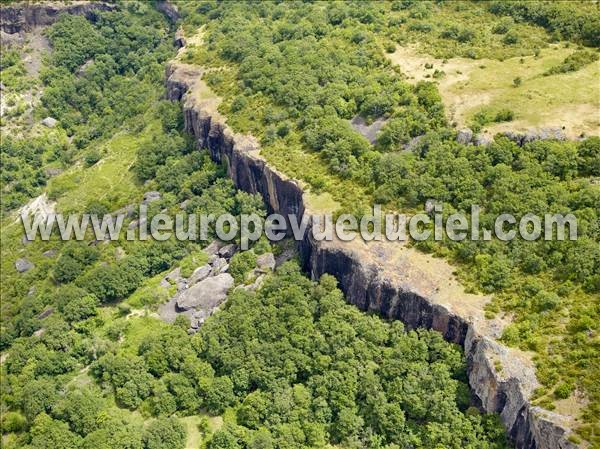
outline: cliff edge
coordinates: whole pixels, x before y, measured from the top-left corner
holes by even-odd
[[[3,33],[12,34],[27,32],[36,27],[46,26],[54,23],[62,13],[78,15],[82,15],[91,20],[94,20],[97,11],[109,11],[115,9],[117,5],[101,2],[72,1],[74,2],[41,2],[37,3],[19,2],[5,6],[0,7],[0,29]]]
[[[442,260],[421,253],[400,243],[388,242],[366,242],[315,241],[308,231],[304,240],[298,244],[304,269],[315,279],[327,272],[337,278],[348,302],[365,311],[374,311],[389,319],[399,319],[409,328],[428,328],[441,332],[446,340],[462,345],[467,359],[469,384],[483,411],[499,414],[510,438],[518,449],[574,449],[579,447],[568,440],[572,419],[532,405],[529,400],[538,384],[535,374],[535,368],[529,354],[503,345],[497,341],[506,323],[500,319],[487,320],[482,309],[490,297],[466,293],[452,273],[452,267]],[[310,203],[300,184],[267,164],[260,154],[260,146],[252,136],[236,134],[226,125],[226,120],[217,110],[219,102],[213,95],[205,95],[209,90],[201,78],[204,69],[175,60],[166,67],[167,99],[182,102],[186,129],[196,137],[198,147],[207,148],[215,161],[224,163],[233,182],[239,189],[262,196],[269,212],[301,216],[311,213]]]

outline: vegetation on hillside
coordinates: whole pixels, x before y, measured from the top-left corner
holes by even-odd
[[[385,204],[390,210],[419,211],[427,199],[443,203],[446,215],[461,209],[468,214],[473,203],[483,207],[481,223],[490,230],[497,214],[510,213],[520,217],[527,213],[573,213],[577,216],[579,239],[575,242],[514,240],[509,244],[499,241],[425,242],[418,245],[423,250],[443,255],[460,264],[460,277],[472,288],[496,294],[488,313],[508,312],[514,319],[502,338],[508,343],[536,353],[539,377],[544,387],[537,392],[542,405],[553,409],[555,399],[585,392],[591,400],[582,417],[588,422],[580,429],[587,439],[598,433],[597,424],[600,413],[600,386],[597,380],[598,303],[600,290],[600,253],[598,219],[600,192],[593,178],[600,176],[600,141],[596,136],[579,142],[537,141],[521,146],[501,136],[488,146],[463,145],[455,141],[456,132],[446,122],[438,89],[432,82],[406,83],[396,67],[391,67],[383,54],[407,36],[429,35],[431,48],[455,41],[457,46],[443,47],[457,56],[485,46],[483,36],[498,36],[488,56],[501,58],[519,51],[532,53],[555,38],[537,28],[530,34],[521,22],[500,21],[478,4],[459,2],[437,5],[431,2],[372,2],[357,8],[351,3],[240,4],[224,7],[208,2],[186,10],[188,27],[207,22],[204,47],[189,50],[186,61],[212,67],[205,80],[225,100],[222,109],[234,129],[261,137],[264,155],[281,170],[306,182],[315,192],[327,191],[345,211],[360,212],[372,201]],[[374,147],[350,127],[349,119],[358,114],[369,120],[383,116],[388,120]],[[462,29],[464,17],[477,14],[483,18],[478,26],[486,29],[485,33]],[[483,122],[512,119],[510,110],[481,118]],[[405,20],[436,23],[427,29],[406,24]],[[593,12],[588,26],[594,26]]]
[[[464,359],[459,348],[445,342],[435,331],[406,332],[400,323],[387,323],[346,305],[332,278],[326,276],[317,284],[308,280],[293,262],[283,267],[256,293],[234,291],[223,311],[211,318],[196,336],[189,336],[181,319],[171,326],[150,315],[169,296],[157,284],[176,265],[187,273],[204,259],[197,244],[174,241],[93,241],[91,234],[83,242],[37,241],[25,244],[9,212],[41,192],[47,193],[61,211],[106,213],[140,201],[144,191],[158,190],[162,197],[149,205],[149,217],[161,210],[217,214],[264,213],[260,198],[236,191],[221,169],[182,132],[180,105],[162,100],[163,62],[174,54],[166,20],[146,3],[126,2],[118,12],[100,13],[94,24],[80,17],[64,16],[47,31],[54,48],[42,77],[45,88],[36,116],[57,118],[58,127],[41,133],[38,151],[27,144],[28,135],[11,137],[1,156],[14,158],[2,187],[8,192],[22,191],[6,209],[2,224],[1,418],[3,448],[126,449],[181,449],[189,444],[188,434],[201,434],[203,448],[257,448],[322,447],[332,443],[349,447],[393,448],[408,444],[417,448],[442,447],[490,449],[506,447],[505,435],[495,415],[483,415],[470,406]],[[33,182],[36,170],[49,165],[66,170],[48,181],[17,190],[17,182]],[[240,280],[256,257],[249,251],[233,258],[232,271]],[[27,258],[35,266],[22,274],[13,269],[16,258]],[[221,429],[207,415],[224,415]],[[197,428],[189,432],[189,418],[197,418]]]

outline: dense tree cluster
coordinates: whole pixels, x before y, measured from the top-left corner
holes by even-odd
[[[107,12],[98,13],[96,22],[92,23],[81,16],[63,15],[46,33],[53,48],[49,62],[40,75],[43,85],[41,100],[42,107],[35,111],[35,118],[52,117],[59,120],[59,129],[42,131],[35,137],[28,136],[12,137],[3,133],[0,152],[3,169],[0,187],[3,193],[2,214],[15,209],[40,192],[49,177],[45,168],[61,169],[69,166],[78,155],[78,150],[110,134],[127,122],[127,128],[137,129],[145,123],[144,114],[156,96],[156,85],[162,80],[162,66],[171,54],[171,42],[166,38],[166,29],[153,26],[162,17],[150,5],[130,2],[127,6],[131,13]],[[12,51],[2,57],[3,84],[9,83],[15,70],[22,65],[16,52]],[[95,148],[85,154],[85,162],[90,166],[99,159]],[[18,86],[10,85],[11,91]],[[24,68],[20,78],[24,79]]]
[[[493,1],[489,6],[490,11],[496,14],[510,16],[519,21],[527,21],[543,27],[563,38],[577,41],[593,47],[600,46],[600,12],[595,4],[583,1],[566,2],[528,1]]]
[[[470,214],[471,205],[481,206],[481,227],[492,230],[497,215],[510,212],[519,219],[525,214],[575,214],[578,224],[578,241],[528,241],[518,238],[508,243],[499,241],[421,242],[416,246],[460,263],[459,275],[470,289],[497,294],[487,313],[510,311],[514,321],[502,338],[510,344],[538,352],[538,374],[544,385],[538,392],[542,405],[552,409],[552,399],[580,387],[593,398],[584,419],[597,423],[600,388],[595,379],[594,360],[597,356],[593,337],[598,331],[598,296],[600,292],[599,211],[600,198],[595,179],[600,175],[600,140],[594,136],[578,142],[552,140],[534,141],[521,145],[504,136],[497,136],[489,146],[457,143],[457,132],[446,120],[437,86],[433,82],[406,83],[401,75],[402,65],[393,68],[383,55],[394,50],[395,42],[424,41],[427,52],[440,57],[458,56],[504,58],[510,56],[539,53],[539,49],[560,36],[597,46],[597,7],[578,3],[520,2],[495,2],[491,5],[466,2],[422,2],[400,1],[363,3],[359,9],[352,2],[275,4],[242,3],[225,7],[210,2],[194,10],[184,9],[189,21],[208,22],[203,51],[191,51],[189,61],[216,68],[205,79],[225,101],[222,107],[232,127],[261,137],[265,153],[279,169],[305,180],[315,192],[329,191],[348,213],[360,211],[371,199],[391,209],[412,212],[421,210],[428,199],[443,204],[446,216],[458,210]],[[354,130],[348,121],[358,114],[368,123],[378,118],[386,120],[373,146]],[[595,49],[578,50],[551,71],[561,73],[577,70],[598,58]],[[474,118],[474,131],[489,123],[513,120],[511,110],[484,110]],[[561,32],[554,37],[526,21]],[[303,171],[298,161],[316,161]],[[358,195],[347,186],[359,185],[363,189]],[[593,435],[589,427],[582,432]]]
[[[69,161],[74,152],[66,137],[57,133],[42,135],[26,139],[17,138],[3,133],[2,139],[0,143],[0,159],[2,167],[2,172],[0,176],[0,187],[2,191],[1,213],[4,218],[8,212],[22,205],[30,198],[36,195],[46,184],[48,176],[43,167],[48,164],[61,165]]]
[[[559,280],[569,279],[582,284],[587,291],[600,292],[600,267],[596,251],[585,242],[598,239],[597,220],[598,190],[583,178],[598,175],[598,138],[592,138],[578,143],[547,141],[532,142],[521,147],[506,138],[499,138],[489,146],[467,146],[455,142],[455,133],[446,122],[440,95],[434,82],[419,82],[414,87],[404,82],[385,59],[378,39],[383,27],[383,6],[375,5],[358,10],[349,3],[324,4],[278,5],[269,10],[266,5],[242,4],[211,9],[209,15],[215,16],[207,38],[209,55],[205,62],[226,61],[237,65],[236,81],[241,89],[232,91],[230,79],[215,75],[207,78],[221,94],[232,101],[231,115],[250,117],[263,122],[253,127],[264,136],[263,145],[274,145],[273,139],[292,146],[300,140],[306,149],[318,152],[333,173],[356,181],[372,191],[376,200],[397,209],[421,207],[429,199],[447,204],[449,208],[469,212],[473,203],[485,208],[485,224],[493,228],[492,216],[510,212],[516,215],[573,212],[579,218],[580,243],[567,246],[554,242],[516,243],[511,246],[463,242],[450,245],[455,255],[463,261],[474,264],[476,255],[482,252],[500,256],[507,266],[501,273],[508,275],[513,267],[528,272],[551,271]],[[377,146],[373,146],[350,126],[349,119],[358,114],[369,120],[386,117],[387,122],[379,133]],[[509,110],[483,111],[475,117],[476,128],[492,122],[512,121],[514,114]],[[574,53],[558,70],[564,71],[598,56],[588,50]],[[584,267],[569,262],[572,252],[586,252],[589,263]],[[497,283],[485,283],[486,289],[499,290],[511,284],[507,278]],[[284,121],[286,132],[269,133],[270,127]],[[256,109],[262,109],[265,96],[272,104],[257,118]],[[460,39],[461,30],[449,30],[446,37]],[[535,256],[545,260],[534,268],[530,261]],[[407,8],[425,7],[406,3]],[[522,186],[519,192],[514,191],[515,184]]]
[[[238,425],[227,427],[215,435],[209,444],[210,448],[251,447],[258,441],[269,442],[269,447],[286,447],[321,446],[326,443],[340,443],[346,447],[503,447],[502,439],[489,418],[463,412],[468,405],[468,392],[465,382],[464,361],[457,349],[446,343],[434,332],[405,332],[400,322],[389,324],[377,318],[367,316],[345,303],[332,277],[324,276],[318,285],[308,281],[293,264],[288,264],[255,295],[239,292],[232,295],[225,311],[218,315],[203,328],[200,337],[200,353],[214,368],[216,376],[227,376],[226,391],[233,391],[234,396],[224,395],[224,405],[234,398]]]

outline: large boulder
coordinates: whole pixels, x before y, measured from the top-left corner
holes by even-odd
[[[49,128],[53,128],[56,127],[57,123],[58,123],[57,120],[51,117],[45,117],[41,122],[41,124]]]
[[[151,191],[144,193],[142,204],[146,205],[155,201],[156,201],[160,200],[161,196],[160,192],[156,191]]]
[[[403,150],[409,152],[411,152],[418,148],[419,144],[423,139],[425,135],[420,135],[413,138],[407,143],[403,145]]]
[[[15,267],[18,272],[21,273],[28,271],[34,267],[33,263],[24,258],[20,258],[15,261]]]
[[[219,255],[224,258],[228,259],[232,257],[237,251],[237,249],[238,249],[236,244],[230,244],[223,246],[218,252]]]
[[[177,21],[180,17],[179,13],[178,8],[175,4],[170,2],[166,0],[162,0],[155,3],[155,8],[166,16],[173,23]]]
[[[274,254],[269,252],[261,255],[257,257],[257,261],[256,263],[258,268],[262,271],[273,271],[276,264]]]
[[[185,47],[186,43],[186,40],[184,34],[183,29],[179,28],[176,32],[174,38],[174,44],[176,48],[180,48]]]
[[[42,253],[43,256],[48,258],[53,257],[57,254],[57,250],[55,249],[50,249]]]
[[[94,60],[93,59],[89,59],[81,66],[79,68],[76,74],[77,77],[83,77],[89,70],[93,65],[94,64]]]
[[[188,281],[188,285],[192,285],[205,279],[211,274],[211,266],[207,264],[202,266],[195,269],[193,273],[189,278]]]
[[[177,307],[181,310],[189,310],[194,309],[198,310],[211,311],[217,307],[226,299],[227,293],[234,283],[233,277],[227,273],[222,273],[215,276],[206,278],[180,293],[177,302]]]
[[[224,267],[228,266],[227,260],[223,258],[218,258],[211,264],[212,268],[212,272],[216,274],[217,274],[223,271]]]
[[[473,143],[478,146],[486,146],[492,143],[493,141],[493,137],[487,134],[479,133],[475,135],[473,139]]]
[[[217,240],[211,242],[208,246],[202,250],[210,256],[217,255],[219,251],[222,246],[223,246],[221,242]]]
[[[458,131],[456,139],[458,143],[463,144],[465,145],[470,143],[473,137],[473,132],[470,128],[465,128]]]

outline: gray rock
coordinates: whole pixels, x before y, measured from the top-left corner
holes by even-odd
[[[350,122],[350,124],[354,129],[356,131],[365,137],[371,144],[375,144],[377,140],[377,135],[387,121],[387,119],[380,117],[373,121],[371,124],[367,124],[364,118],[357,114]]]
[[[482,145],[486,146],[492,143],[493,141],[493,137],[486,134],[480,133],[479,133],[475,135],[473,139],[473,143],[478,146],[482,146]]]
[[[211,242],[203,251],[209,255],[210,256],[218,254],[218,253],[220,249],[223,245],[219,241],[215,240],[216,241]]]
[[[212,272],[216,274],[221,272],[222,268],[228,265],[226,259],[222,258],[217,258],[212,265]]]
[[[49,168],[45,169],[45,172],[48,177],[53,177],[57,176],[63,172],[64,171],[60,168],[56,168],[52,167],[54,168]]]
[[[147,221],[146,217],[141,219],[135,219],[130,222],[128,226],[128,229],[133,229],[141,227],[139,226],[144,226]]]
[[[212,266],[219,258],[219,256],[215,254],[213,254],[208,257],[208,264]]]
[[[507,131],[502,133],[502,135],[506,137],[510,140],[518,144],[518,145],[522,145],[523,143],[524,135],[516,132],[511,131]]]
[[[115,247],[115,259],[118,260],[122,260],[126,255],[126,254],[125,250],[121,247],[117,247],[116,249]]]
[[[193,273],[189,278],[188,281],[188,285],[190,286],[196,284],[196,283],[201,281],[208,277],[211,273],[211,266],[207,264],[202,266],[195,269]]]
[[[413,138],[407,143],[403,145],[403,149],[406,151],[414,151],[418,146],[424,136],[420,135]]]
[[[566,140],[566,136],[563,131],[560,127],[543,127],[538,131],[537,135],[538,139],[543,140],[552,139],[561,140]]]
[[[218,254],[222,257],[226,258],[227,259],[231,258],[237,251],[238,249],[236,244],[228,244],[219,249]]]
[[[121,208],[111,213],[112,216],[116,218],[117,216],[122,215],[123,215],[127,218],[131,218],[135,216],[135,206],[133,205],[128,205],[126,206]]]
[[[465,128],[458,131],[456,139],[458,143],[464,144],[465,145],[470,143],[473,137],[473,132],[470,128]]]
[[[194,312],[192,315],[191,320],[191,324],[190,328],[196,330],[199,328],[214,311],[215,310],[199,310],[201,311]]]
[[[57,250],[55,249],[51,249],[42,253],[43,256],[46,257],[52,257],[56,255],[57,254]]]
[[[229,264],[224,264],[226,265],[221,266],[220,271],[219,269],[220,273],[222,273],[227,272],[229,268]]]
[[[155,3],[155,8],[159,11],[163,13],[171,22],[176,22],[180,17],[178,9],[176,5],[166,0],[162,0]]]
[[[252,284],[243,286],[242,288],[249,291],[256,291],[262,284],[264,282],[265,276],[266,275],[262,274],[261,275],[257,277],[255,281]]]
[[[425,203],[425,212],[429,214],[429,213],[433,212],[435,208],[436,202],[434,199],[427,199]]]
[[[33,28],[51,25],[66,14],[85,16],[88,20],[95,22],[98,18],[97,11],[113,11],[118,6],[102,2],[29,2],[23,3],[13,2],[10,6],[3,2],[0,24],[0,30],[3,40],[3,47],[5,34],[9,36],[26,36]]]
[[[150,191],[145,193],[144,192],[142,203],[146,205],[159,200],[161,199],[161,195],[160,192],[156,191]]]
[[[183,279],[181,275],[181,271],[180,267],[177,267],[167,274],[164,278],[164,279],[172,285],[175,284]]]
[[[58,123],[57,120],[51,117],[46,117],[41,121],[42,125],[43,125],[49,128],[54,128],[57,124]]]
[[[539,129],[529,129],[524,134],[508,131],[503,133],[504,136],[521,146],[529,142],[540,140],[566,140],[566,136],[561,128],[557,127],[544,127]]]
[[[81,77],[85,75],[89,69],[94,63],[94,61],[93,59],[89,59],[79,68],[76,74],[77,77]]]
[[[176,32],[174,38],[174,43],[175,47],[180,48],[185,47],[186,43],[186,38],[185,40],[183,29],[179,28]]]
[[[273,254],[274,253],[266,253],[257,257],[257,265],[261,270],[266,271],[273,271],[276,265],[275,258]]]
[[[18,272],[21,273],[28,271],[33,268],[34,268],[34,264],[24,258],[20,258],[15,261],[15,267]]]
[[[204,279],[181,293],[177,300],[177,307],[182,310],[199,309],[206,311],[212,311],[217,307],[225,300],[227,293],[234,283],[233,277],[227,273],[223,273],[215,276]]]
[[[46,309],[39,314],[37,315],[37,319],[40,320],[41,320],[51,315],[54,311],[55,310],[51,307],[50,307]]]

